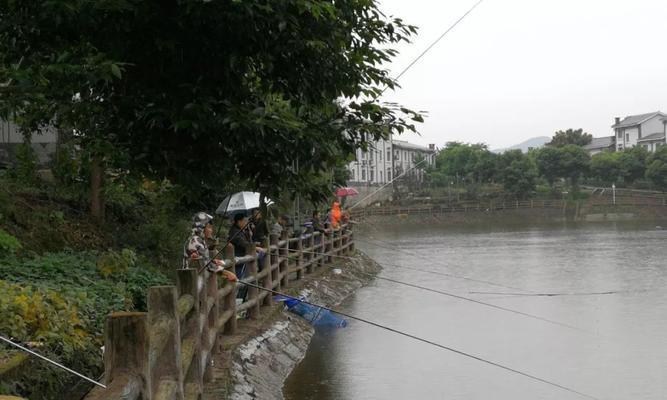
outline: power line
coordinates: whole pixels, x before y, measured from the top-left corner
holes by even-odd
[[[474,303],[480,305],[515,314],[553,324],[557,325],[582,332],[587,332],[577,327],[571,325],[535,315],[485,302],[447,292],[407,282],[381,276],[361,271],[358,272],[372,277],[376,279],[388,281],[393,283],[410,287],[446,296],[460,300]],[[360,258],[333,255],[325,254],[327,253],[305,252],[306,253],[317,254],[339,258],[360,261]],[[397,268],[401,268],[400,266],[396,266]]]
[[[0,340],[1,340],[17,348],[41,359],[68,372],[88,381],[89,382],[106,389],[107,387],[104,385],[63,365],[44,356],[39,354],[4,337],[0,335]]]
[[[338,314],[344,317],[359,321],[393,333],[449,351],[505,370],[560,389],[587,398],[595,400],[600,400],[598,398],[565,386],[507,366],[483,358],[445,345],[404,332],[394,328],[343,312],[334,310],[328,307],[317,304],[301,299],[261,286],[239,280],[241,284],[291,299],[299,301],[305,304]]]

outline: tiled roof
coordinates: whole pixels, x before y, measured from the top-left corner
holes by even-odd
[[[626,117],[617,124],[613,124],[612,128],[617,128],[628,127],[638,125],[651,118],[657,115],[664,116],[662,117],[667,117],[667,115],[659,111],[655,112],[637,115],[629,116]]]
[[[408,142],[406,141],[397,140],[393,140],[393,146],[399,148],[411,150],[415,150],[427,152],[433,152],[435,151],[428,148],[428,147],[416,145]]]
[[[665,134],[662,132],[657,132],[659,133],[655,133],[648,135],[644,136],[640,139],[637,141],[640,142],[647,141],[660,140],[665,138]]]
[[[593,138],[590,144],[584,146],[584,148],[588,150],[605,148],[613,146],[614,142],[614,136],[606,136],[608,137],[603,137]]]

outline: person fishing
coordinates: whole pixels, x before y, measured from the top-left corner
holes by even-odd
[[[228,233],[228,242],[234,246],[234,253],[235,257],[243,257],[247,255],[246,248],[254,244],[253,239],[253,234],[248,218],[245,213],[236,213],[233,218],[233,224]],[[261,270],[263,263],[263,259],[267,251],[263,247],[256,246],[255,248],[258,254],[258,270]],[[241,279],[245,277],[246,269],[246,263],[241,264],[237,264],[235,268],[236,276]],[[248,289],[244,287],[236,294],[240,298],[244,298]]]
[[[213,217],[205,212],[198,212],[193,216],[191,233],[186,243],[183,256],[183,268],[190,268],[196,263],[200,265],[205,265],[210,272],[218,274],[222,277],[232,282],[237,282],[237,276],[233,272],[226,270],[224,261],[216,258],[217,252],[218,239],[214,237]]]
[[[334,229],[338,229],[340,224],[342,214],[341,213],[340,203],[338,201],[334,201],[332,206],[330,215],[332,228]]]

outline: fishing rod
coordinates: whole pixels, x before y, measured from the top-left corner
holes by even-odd
[[[384,277],[366,272],[362,271],[357,272],[382,280],[391,282],[397,284],[414,288],[469,302],[507,312],[538,320],[552,324],[586,333],[588,332],[578,327],[532,314],[504,307],[452,293],[412,283],[390,278]],[[317,254],[344,259],[348,259],[356,261],[364,261],[360,258],[332,255],[324,253],[305,252],[308,253]],[[299,251],[290,249],[289,251],[299,252]]]
[[[421,53],[405,68],[393,79],[396,81],[401,77],[412,67],[428,52],[442,39],[451,31],[461,22],[476,8],[484,1],[480,0],[476,3],[457,20],[450,26],[434,41]],[[380,92],[381,96],[389,87],[389,84]]]
[[[434,264],[444,266],[448,266],[439,260],[432,259],[418,253],[396,247],[396,246],[388,247],[390,246],[385,246],[355,237],[355,241],[357,241],[375,246],[381,248],[393,251],[402,252],[413,257],[417,257]],[[533,291],[511,286],[497,283],[495,282],[484,280],[445,273],[437,273],[437,274],[470,281],[486,284],[492,286],[501,287],[506,289],[517,290],[528,293]],[[426,272],[426,270],[414,269],[415,270]],[[434,270],[428,273],[435,273]],[[382,243],[388,243],[387,241]]]
[[[424,159],[420,161],[413,166],[381,186],[376,190],[372,192],[363,198],[353,205],[349,207],[350,210],[363,203],[367,199],[373,196],[390,184],[399,179],[405,175],[412,170],[417,168],[421,164],[427,161],[425,157]]]
[[[4,341],[10,345],[39,358],[59,368],[64,370],[85,380],[96,385],[105,389],[108,387],[88,377],[65,366],[44,356],[37,353],[6,338],[0,335],[0,340]]]
[[[475,355],[408,333],[370,320],[340,311],[337,311],[325,306],[302,299],[271,289],[258,285],[240,280],[239,283],[256,289],[265,291],[272,294],[283,296],[320,309],[335,313],[341,316],[361,322],[417,341],[472,359],[528,378],[592,400],[602,400],[596,397],[568,387],[536,376]]]

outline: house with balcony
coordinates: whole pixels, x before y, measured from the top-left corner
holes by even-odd
[[[641,146],[652,152],[660,146],[665,144],[665,138],[667,130],[667,114],[658,111],[650,113],[628,116],[622,119],[617,117],[612,128],[615,134],[615,148],[618,151],[635,146]]]

